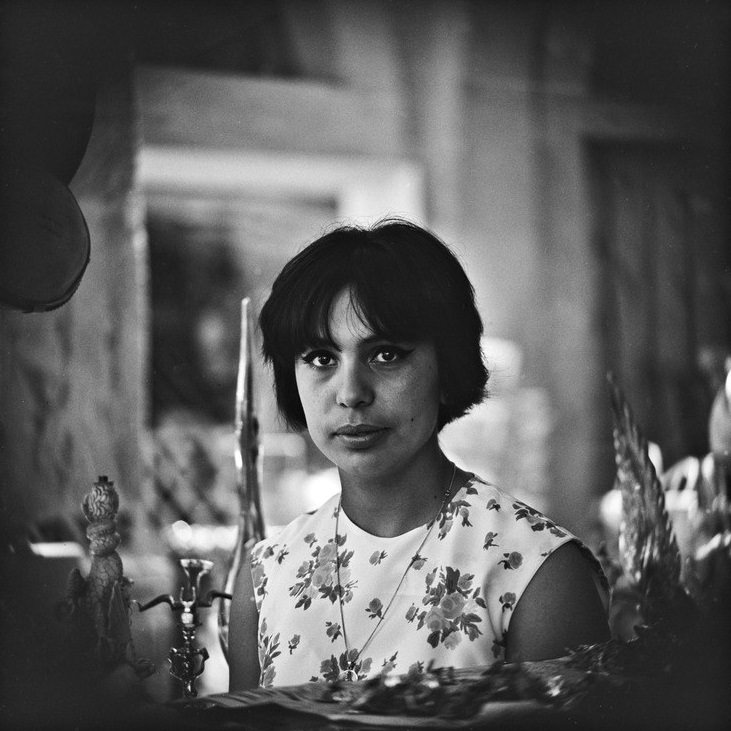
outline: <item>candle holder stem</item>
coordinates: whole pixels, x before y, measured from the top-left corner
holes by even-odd
[[[200,626],[199,609],[210,608],[214,599],[231,600],[231,594],[214,590],[209,592],[204,599],[200,599],[200,582],[203,576],[209,572],[213,566],[212,562],[204,559],[184,558],[179,561],[186,575],[185,585],[181,587],[178,600],[169,594],[160,595],[144,605],[137,604],[140,611],[145,611],[159,604],[167,603],[173,612],[179,614],[178,623],[183,641],[181,647],[172,647],[168,657],[171,665],[170,674],[182,683],[184,697],[197,697],[196,680],[203,674],[209,655],[207,649],[196,645],[196,630]]]

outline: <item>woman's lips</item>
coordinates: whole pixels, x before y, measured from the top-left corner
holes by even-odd
[[[343,444],[351,448],[358,449],[364,449],[373,445],[385,435],[387,428],[373,425],[362,424],[360,425],[344,425],[335,430],[334,437]]]

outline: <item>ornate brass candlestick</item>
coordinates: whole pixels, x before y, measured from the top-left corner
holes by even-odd
[[[171,594],[162,594],[144,605],[138,604],[139,611],[144,611],[162,603],[168,603],[174,613],[180,613],[179,624],[183,641],[182,647],[172,647],[168,657],[171,664],[170,674],[183,683],[184,697],[195,697],[197,693],[195,686],[196,679],[203,673],[206,661],[209,656],[206,647],[197,647],[195,641],[196,630],[200,623],[197,610],[204,608],[210,608],[214,599],[232,599],[230,594],[214,590],[208,592],[204,600],[199,599],[201,578],[212,569],[213,562],[203,559],[183,558],[180,563],[186,575],[186,585],[181,587],[178,601]]]

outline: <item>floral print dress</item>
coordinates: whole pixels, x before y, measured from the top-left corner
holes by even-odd
[[[251,569],[259,617],[258,638],[261,686],[292,685],[314,680],[334,680],[353,662],[359,680],[386,671],[405,673],[414,667],[441,666],[465,667],[487,665],[504,657],[505,642],[513,609],[538,568],[553,550],[577,538],[538,512],[473,475],[442,510],[420,551],[428,526],[420,526],[397,537],[375,537],[356,526],[339,507],[339,495],[334,496],[315,512],[298,517],[278,534],[257,544],[252,553]],[[410,562],[410,567],[384,619],[384,613]],[[346,649],[339,601],[340,597],[350,651]]]

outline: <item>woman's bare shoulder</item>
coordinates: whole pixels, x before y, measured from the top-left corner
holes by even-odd
[[[609,630],[604,592],[601,577],[595,564],[575,540],[562,545],[549,555],[535,574],[515,607],[508,634],[506,659],[510,661],[539,660],[562,656],[581,645],[598,643],[609,639]]]

